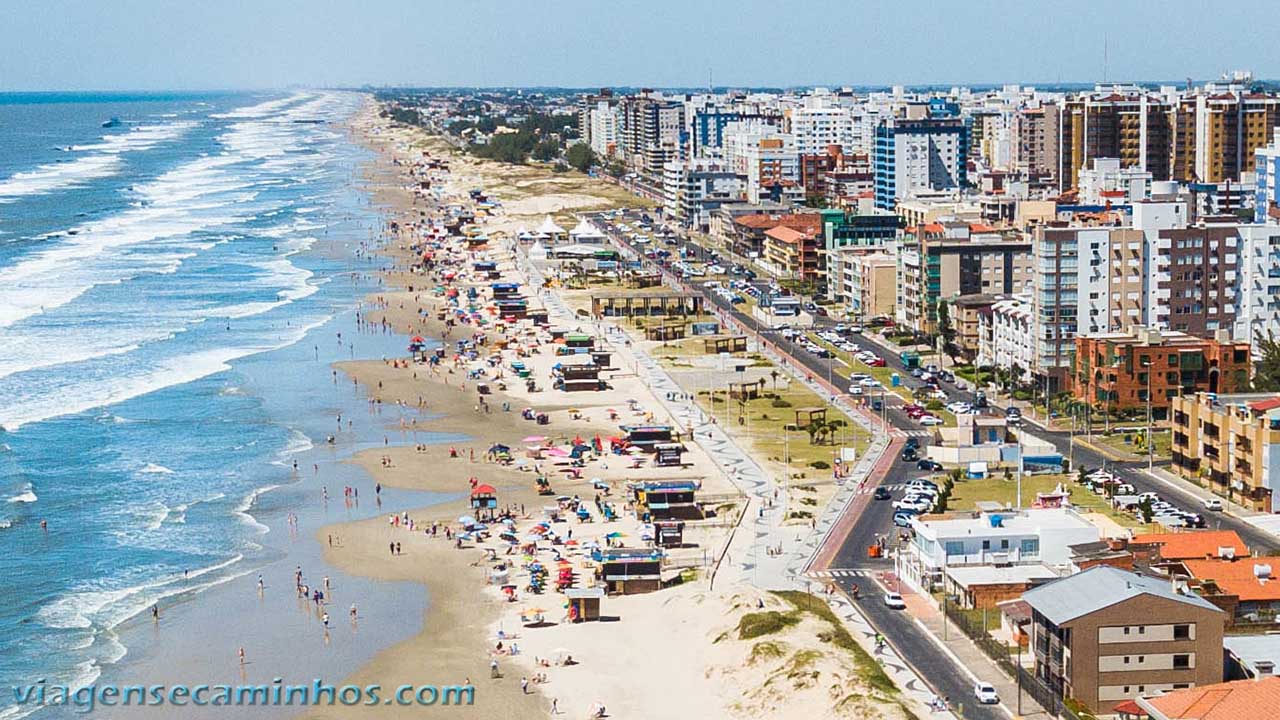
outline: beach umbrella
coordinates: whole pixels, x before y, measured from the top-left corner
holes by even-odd
[[[476,524],[476,521],[474,517],[464,515],[458,518],[457,522],[466,526],[471,526]]]
[[[605,537],[611,539],[617,539],[625,537],[623,533],[616,531],[607,534]]]

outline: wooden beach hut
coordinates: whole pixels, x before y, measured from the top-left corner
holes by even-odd
[[[605,589],[602,585],[589,588],[569,588],[564,591],[568,602],[571,622],[577,622],[596,621],[600,619],[602,601],[605,596]]]

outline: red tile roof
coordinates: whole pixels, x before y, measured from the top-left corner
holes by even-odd
[[[1161,716],[1175,720],[1280,720],[1280,677],[1269,676],[1261,679],[1248,679],[1172,691],[1159,697],[1144,699],[1139,704],[1154,708]]]
[[[1249,555],[1249,550],[1237,533],[1233,530],[1217,531],[1202,530],[1170,533],[1156,533],[1137,535],[1129,541],[1129,545],[1153,549],[1158,546],[1161,558],[1168,560],[1179,560],[1202,559],[1209,557],[1216,557],[1220,547],[1232,547],[1237,558]]]
[[[1249,408],[1256,411],[1264,412],[1278,408],[1280,408],[1280,396],[1247,404]]]
[[[783,226],[788,227],[815,235],[822,229],[822,218],[820,214],[812,213],[782,214],[768,214],[760,213],[740,216],[734,220],[735,223],[756,230],[766,230],[774,227]]]

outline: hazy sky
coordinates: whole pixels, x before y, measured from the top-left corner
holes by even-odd
[[[1147,2],[1079,0],[1073,2],[970,0],[960,2],[753,0],[565,0],[556,2],[483,0],[0,0],[0,90],[73,89],[203,89],[280,87],[286,85],[548,85],[581,87],[611,85],[702,86],[711,70],[716,85],[902,84],[1097,81],[1104,77],[1104,32],[1109,50],[1108,79],[1211,79],[1228,69],[1252,69],[1258,78],[1280,77],[1275,15],[1264,3]]]

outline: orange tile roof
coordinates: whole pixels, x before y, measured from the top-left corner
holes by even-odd
[[[1202,580],[1213,580],[1218,587],[1227,594],[1237,595],[1241,601],[1273,601],[1280,600],[1280,580],[1273,578],[1260,580],[1255,574],[1255,565],[1269,565],[1275,573],[1280,573],[1280,556],[1254,558],[1246,557],[1233,561],[1203,559],[1197,560],[1186,560],[1182,562],[1195,579]]]
[[[969,228],[971,233],[991,233],[996,231],[994,227],[986,224],[974,223],[970,223]]]
[[[1280,720],[1280,677],[1269,676],[1261,679],[1240,680],[1172,691],[1159,697],[1144,699],[1140,704],[1152,707],[1165,717],[1174,720]]]
[[[1167,560],[1178,560],[1201,559],[1208,557],[1216,557],[1220,547],[1230,547],[1234,549],[1236,557],[1243,557],[1249,554],[1249,550],[1237,533],[1232,530],[1222,530],[1216,531],[1202,530],[1171,533],[1157,533],[1137,535],[1129,541],[1130,546],[1159,546],[1160,556]]]
[[[1263,412],[1278,408],[1280,408],[1280,396],[1251,403],[1248,404],[1248,407],[1253,410]]]
[[[937,223],[930,223],[923,226],[922,231],[928,233],[944,233],[944,228],[941,224]]]
[[[797,244],[804,240],[808,235],[804,233],[785,226],[777,226],[766,231],[765,235],[776,240],[789,244]]]

